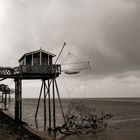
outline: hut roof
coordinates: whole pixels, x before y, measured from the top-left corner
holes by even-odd
[[[25,56],[36,53],[40,52],[44,52],[43,53],[51,55],[53,57],[57,56],[56,55],[47,51],[41,49],[39,50],[38,50],[26,53],[23,55],[22,56],[18,61],[20,62]]]

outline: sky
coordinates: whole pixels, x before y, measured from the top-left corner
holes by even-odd
[[[18,60],[24,53],[41,48],[58,54],[64,42],[66,42],[69,50],[76,56],[77,56],[83,60],[90,61],[91,70],[88,74],[82,73],[76,76],[69,77],[64,74],[58,78],[58,83],[62,97],[140,97],[140,38],[140,0],[64,0],[10,0],[0,0],[0,49],[1,47],[0,56],[0,66],[12,66],[10,67],[18,66]],[[41,83],[40,81],[23,81],[23,97],[28,97],[33,98],[38,96]],[[14,83],[12,80],[2,81],[10,86],[14,88]],[[82,82],[78,82],[81,80],[82,78]]]

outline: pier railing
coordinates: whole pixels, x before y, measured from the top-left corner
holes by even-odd
[[[22,65],[24,66],[20,66],[14,69],[14,74],[20,74],[18,73],[27,74],[60,74],[61,73],[61,69],[60,65]]]
[[[0,67],[0,78],[12,78],[13,76],[13,68],[9,67]]]
[[[14,78],[18,76],[22,76],[23,79],[25,74],[27,79],[28,77],[26,76],[30,76],[31,74],[32,78],[36,78],[37,75],[38,78],[44,76],[42,75],[48,76],[48,77],[57,75],[61,74],[61,66],[59,65],[24,65],[17,67],[13,68],[7,67],[0,67],[0,78]]]

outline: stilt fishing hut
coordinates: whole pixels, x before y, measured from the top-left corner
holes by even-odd
[[[61,73],[61,65],[64,67],[62,71],[63,72],[70,75],[73,74],[78,74],[82,71],[87,69],[90,70],[90,67],[89,62],[77,62],[79,61],[74,62],[66,63],[59,65],[57,62],[61,54],[66,43],[65,42],[60,52],[55,61],[55,63],[53,59],[56,55],[41,49],[27,53],[24,54],[19,60],[19,66],[14,68],[6,67],[0,67],[0,81],[10,78],[14,79],[15,83],[15,122],[21,124],[22,120],[22,80],[41,80],[42,82],[39,97],[35,114],[36,127],[38,127],[37,124],[37,119],[40,102],[42,94],[43,94],[44,107],[44,130],[47,130],[47,106],[48,108],[48,121],[49,119],[48,129],[51,134],[52,130],[54,132],[54,136],[56,135],[56,131],[58,131],[63,134],[72,134],[79,133],[79,132],[88,128],[91,129],[95,129],[99,127],[104,117],[98,118],[94,114],[90,113],[88,117],[82,118],[84,113],[82,113],[82,111],[81,107],[75,107],[75,111],[80,112],[80,116],[75,116],[75,112],[74,114],[71,108],[68,114],[64,114],[60,97],[58,86],[56,80],[56,79]],[[62,116],[64,120],[64,125],[60,126],[61,127],[56,127],[56,116],[55,99],[57,95],[57,97],[60,105]],[[71,66],[70,69],[66,68],[68,64],[69,65]],[[70,51],[68,54],[71,55]],[[86,108],[83,110],[87,110]],[[51,99],[52,96],[52,101]],[[47,105],[48,102],[48,107]]]
[[[22,80],[27,79],[31,80],[36,79],[41,79],[42,81],[42,83],[39,98],[36,111],[35,117],[36,123],[37,121],[37,117],[40,101],[42,93],[43,93],[44,107],[44,130],[46,130],[46,117],[47,119],[46,112],[46,101],[48,96],[49,119],[49,129],[56,131],[55,130],[56,121],[55,116],[55,87],[58,93],[58,88],[57,86],[56,79],[61,73],[61,67],[60,65],[56,65],[56,63],[53,63],[53,57],[57,56],[56,55],[41,49],[36,51],[35,51],[24,54],[19,60],[19,64],[20,66],[15,69],[15,73],[14,73],[16,77],[15,79],[16,89],[15,98],[16,96],[15,109],[15,119],[21,120],[22,114],[22,110],[21,106],[22,102],[21,96],[22,86]],[[50,96],[51,92],[50,94],[51,91],[53,96],[53,110],[51,110]],[[51,117],[53,113],[53,128],[52,125],[52,121]],[[52,92],[51,90],[51,84],[52,86]]]
[[[35,115],[35,119],[37,119],[38,110],[41,96],[42,92],[44,95],[44,130],[46,130],[46,99],[48,96],[49,108],[49,129],[50,127],[53,131],[55,128],[55,123],[56,125],[55,118],[55,92],[56,90],[58,94],[58,89],[56,79],[61,73],[61,66],[57,64],[56,65],[57,60],[57,58],[54,64],[53,61],[53,57],[55,57],[55,54],[53,54],[44,50],[40,49],[39,50],[26,53],[19,59],[19,66],[14,68],[8,67],[0,67],[0,81],[2,81],[8,78],[10,78],[14,79],[15,83],[15,119],[17,123],[21,122],[22,118],[22,80],[41,80],[42,82],[39,99],[37,107],[37,110]],[[53,109],[51,112],[50,99],[50,92],[52,92],[53,98]],[[52,126],[52,121],[51,116],[53,113],[53,129]],[[52,89],[51,91],[51,87],[52,85]],[[65,42],[64,45],[65,47]]]
[[[8,86],[9,85],[1,84],[0,85],[0,102],[2,106],[1,110],[2,109],[7,110],[7,103],[11,101],[10,96],[13,92]],[[8,98],[8,96],[9,96],[9,97]]]
[[[46,112],[47,106],[46,107],[47,100],[48,98],[49,121],[49,125],[48,130],[49,130],[53,131],[55,136],[56,123],[55,112],[55,104],[56,92],[60,101],[60,97],[56,79],[61,73],[61,65],[57,64],[56,63],[66,43],[65,42],[55,62],[53,62],[53,59],[56,55],[49,52],[41,49],[27,53],[24,54],[19,60],[19,66],[14,68],[8,67],[0,67],[0,81],[2,81],[6,79],[14,79],[15,83],[15,115],[14,119],[16,124],[22,124],[22,80],[41,80],[42,82],[39,98],[35,115],[35,120],[37,120],[38,111],[40,102],[41,96],[43,93],[44,107],[44,130],[46,130],[47,120],[47,116]],[[51,96],[49,95],[52,95],[52,107],[51,104]],[[3,86],[2,85],[0,90],[4,91],[3,90]],[[62,108],[62,103],[61,106]]]

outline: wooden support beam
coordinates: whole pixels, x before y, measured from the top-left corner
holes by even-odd
[[[46,130],[46,120],[47,122],[46,115],[46,85],[45,80],[43,80],[44,90],[44,130]]]
[[[20,102],[19,100],[20,104],[20,121],[22,121],[22,80],[19,80],[20,84],[19,82],[20,87],[19,92],[19,96]]]
[[[51,105],[50,92],[50,81],[48,79],[48,105],[49,109],[48,107],[49,113],[49,130],[53,129],[52,128],[51,123]]]
[[[18,121],[19,121],[19,88],[18,81],[19,80],[15,79],[15,120]]]
[[[16,123],[21,123],[22,117],[22,96],[21,98],[22,92],[22,85],[21,87],[22,83],[21,79],[15,79],[15,119]]]
[[[65,125],[67,123],[63,109],[63,108],[60,96],[58,86],[55,78],[55,84],[57,93],[60,106],[62,115],[64,120]]]
[[[38,109],[39,109],[40,101],[42,93],[43,87],[43,80],[42,82],[40,92],[38,101],[36,110],[35,117],[35,121],[37,121]]]
[[[38,130],[38,124],[37,117],[40,103],[42,93],[43,87],[43,80],[42,82],[40,92],[38,101],[35,115],[35,121],[36,127]]]
[[[52,89],[53,87],[52,91],[53,89],[53,127],[54,133],[54,137],[56,137],[56,129],[55,131],[56,127],[56,118],[55,105],[55,86],[54,79],[52,80],[53,84]]]

